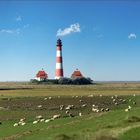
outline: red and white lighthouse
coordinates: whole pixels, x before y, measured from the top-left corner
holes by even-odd
[[[62,43],[60,39],[57,40],[56,51],[56,68],[55,79],[58,79],[63,78],[63,66],[62,53]]]

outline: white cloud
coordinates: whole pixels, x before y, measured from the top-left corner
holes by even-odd
[[[19,15],[16,19],[16,21],[22,21],[21,15],[20,17]]]
[[[15,29],[1,29],[0,32],[1,33],[14,34],[20,34],[21,29],[19,28]]]
[[[128,35],[128,39],[136,39],[137,37],[135,33],[131,33]]]
[[[70,25],[70,27],[68,27],[62,30],[63,29],[59,29],[57,32],[57,35],[55,36],[65,36],[72,33],[76,32],[80,32],[81,30],[80,31],[80,27],[79,23],[75,23],[75,24]]]
[[[0,32],[3,33],[13,34],[15,32],[13,30],[5,29],[1,29]]]

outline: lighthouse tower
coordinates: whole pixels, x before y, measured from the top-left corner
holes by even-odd
[[[59,79],[63,77],[63,67],[62,54],[62,43],[60,39],[57,40],[56,51],[56,68],[55,79]]]

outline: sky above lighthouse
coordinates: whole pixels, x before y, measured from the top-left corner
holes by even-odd
[[[90,77],[96,81],[135,81],[140,80],[140,2],[137,0],[120,0],[118,3],[117,0],[102,0],[98,1],[94,0],[51,0],[46,0],[13,1],[6,0],[8,1],[0,1],[0,75],[0,81],[27,81],[35,77],[36,73],[43,68],[48,74],[49,78],[55,78],[56,42],[59,37],[62,41],[63,47],[63,59],[64,73],[65,77],[69,77],[77,67],[85,77]]]

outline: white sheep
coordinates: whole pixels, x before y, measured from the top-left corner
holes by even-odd
[[[67,111],[64,113],[69,114],[69,110],[65,110]]]
[[[49,97],[49,100],[53,99],[51,98],[53,97]]]
[[[71,113],[67,114],[70,116],[68,117],[73,117],[75,116]]]
[[[113,102],[116,102],[116,99],[113,99]]]
[[[22,118],[21,117],[20,122],[24,122],[26,119],[27,118]]]
[[[136,95],[137,94],[133,94],[134,98]]]
[[[74,105],[69,105],[64,109],[69,110],[74,108]]]
[[[37,117],[36,115],[36,119],[43,119],[42,115],[38,115]]]
[[[44,119],[40,119],[40,122],[44,122],[46,120]]]
[[[60,105],[60,110],[63,110],[64,109],[64,105]]]
[[[88,95],[88,97],[93,97],[92,93],[91,95]]]
[[[36,124],[40,121],[36,120],[32,122],[34,123],[32,124]]]
[[[109,111],[111,109],[107,108],[106,107],[105,111]]]
[[[83,100],[79,100],[79,102],[83,102]]]
[[[115,101],[115,105],[118,105],[117,101],[116,103]]]
[[[82,115],[81,111],[79,114],[80,118]]]
[[[60,118],[61,115],[59,114],[56,115],[55,116],[54,114],[53,119],[57,119]]]
[[[128,109],[132,109],[132,108],[129,104]]]
[[[129,111],[128,107],[126,110],[125,108],[125,112],[128,112]]]
[[[103,108],[101,108],[101,112],[104,112],[105,109]]]
[[[136,102],[134,100],[133,104],[136,105]]]
[[[36,107],[41,108],[42,108],[42,105],[39,105]]]
[[[13,125],[14,127],[19,126],[19,123],[16,123]]]
[[[87,105],[88,104],[84,104],[80,107],[86,107]]]
[[[23,126],[27,123],[24,122],[22,122],[21,125]]]
[[[50,119],[46,119],[45,122],[46,123],[50,122]]]

